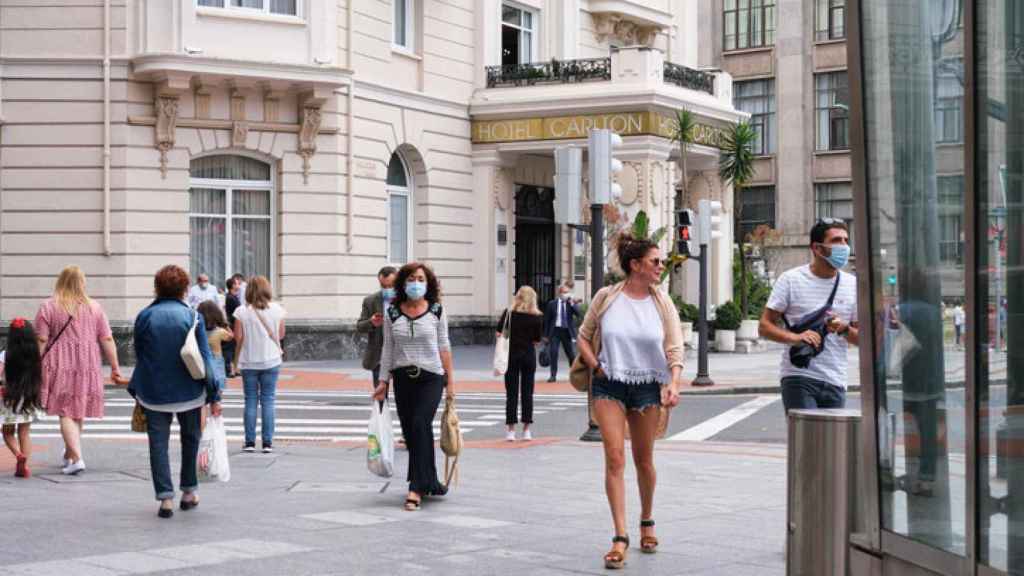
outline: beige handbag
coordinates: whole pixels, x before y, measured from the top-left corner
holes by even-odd
[[[450,486],[453,476],[457,483],[457,468],[459,456],[463,445],[463,440],[456,411],[454,398],[446,397],[445,405],[440,424],[441,430],[440,446],[445,455],[445,486]]]
[[[194,322],[186,337],[185,341],[180,351],[180,355],[191,377],[196,380],[202,380],[206,378],[206,372],[205,363],[196,338],[196,330],[199,319],[199,313],[195,312]]]

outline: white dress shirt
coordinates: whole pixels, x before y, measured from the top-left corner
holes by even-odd
[[[205,290],[196,284],[189,289],[187,300],[188,305],[192,308],[196,308],[203,302],[209,300],[217,302],[218,292],[216,288],[211,284],[207,284]]]

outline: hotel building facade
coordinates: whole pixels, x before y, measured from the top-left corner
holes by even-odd
[[[589,129],[604,126],[622,134],[622,196],[604,210],[611,232],[644,210],[656,226],[671,224],[681,177],[671,128],[676,109],[689,108],[699,120],[698,140],[688,148],[688,205],[708,196],[731,207],[731,193],[716,177],[720,130],[748,115],[735,111],[729,74],[701,68],[699,3],[667,0],[365,0],[118,0],[33,2],[0,0],[0,318],[33,314],[64,266],[76,263],[87,272],[90,294],[103,304],[121,340],[129,334],[134,315],[151,301],[154,270],[173,262],[220,285],[233,272],[267,275],[289,315],[288,351],[292,359],[352,357],[359,352],[354,326],[362,297],[375,290],[379,267],[418,259],[435,267],[458,343],[490,340],[491,320],[519,285],[530,284],[548,299],[562,280],[574,279],[579,297],[590,295],[588,235],[554,221],[554,148],[561,145],[585,146]],[[729,224],[712,263],[712,304],[731,295]],[[688,300],[697,301],[692,279],[684,285]],[[584,180],[583,215],[589,213]]]

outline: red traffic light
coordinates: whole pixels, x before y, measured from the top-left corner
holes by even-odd
[[[678,229],[678,234],[679,240],[686,241],[690,241],[691,239],[690,228],[687,226],[679,226]]]

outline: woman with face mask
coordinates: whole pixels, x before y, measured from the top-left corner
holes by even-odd
[[[440,303],[440,285],[432,270],[423,263],[412,262],[399,269],[394,285],[395,297],[385,316],[383,327],[384,339],[380,367],[380,380],[375,388],[373,398],[380,401],[386,397],[390,383],[394,382],[396,407],[409,454],[408,475],[409,489],[405,502],[406,511],[419,511],[423,496],[440,496],[447,493],[447,487],[437,479],[432,424],[444,389],[449,397],[454,398],[454,383],[447,317]]]

